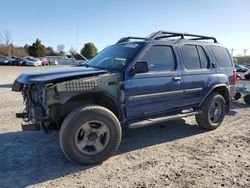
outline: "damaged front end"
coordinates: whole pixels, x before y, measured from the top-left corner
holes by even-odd
[[[46,85],[26,84],[27,85],[22,84],[17,81],[15,81],[12,88],[12,91],[21,91],[23,96],[23,100],[25,107],[24,111],[21,113],[17,113],[16,116],[18,118],[22,118],[25,123],[22,127],[23,130],[43,130],[47,131],[51,128],[49,126],[50,122],[49,115],[48,117],[47,92],[49,91],[48,87],[52,86],[50,85]]]
[[[70,112],[79,107],[83,105],[92,104],[100,104],[112,108],[116,105],[111,104],[113,101],[118,100],[119,92],[119,88],[120,74],[114,73],[107,73],[105,74],[93,75],[86,77],[51,83],[45,83],[41,84],[37,83],[21,83],[18,79],[14,82],[13,86],[12,91],[22,92],[25,108],[22,114],[21,112],[16,116],[22,118],[26,125],[22,125],[23,130],[42,130],[49,131],[54,130],[59,130],[60,126],[64,119]],[[119,109],[116,110],[118,117],[119,115]]]

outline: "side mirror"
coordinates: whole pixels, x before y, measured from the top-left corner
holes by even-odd
[[[132,76],[138,73],[145,73],[149,71],[149,67],[148,62],[144,61],[140,61],[142,62],[136,62],[134,66],[133,67],[130,72]]]

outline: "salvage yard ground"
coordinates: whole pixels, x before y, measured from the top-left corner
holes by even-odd
[[[222,126],[213,131],[206,131],[198,127],[193,117],[138,129],[124,130],[122,142],[116,155],[99,165],[84,166],[80,166],[73,164],[65,158],[60,149],[57,131],[50,134],[42,132],[21,132],[21,126],[22,120],[15,118],[15,112],[22,112],[23,108],[22,97],[20,93],[11,92],[12,84],[14,80],[21,72],[32,71],[39,69],[47,69],[52,67],[10,67],[0,66],[0,113],[0,187],[22,187],[26,186],[45,187],[123,187],[239,187],[250,187],[250,106],[243,103],[242,100],[233,102],[232,110],[226,117]]]

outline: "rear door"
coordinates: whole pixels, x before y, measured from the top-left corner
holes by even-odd
[[[167,45],[153,45],[146,51],[138,61],[144,61],[148,62],[149,66],[149,72],[136,74],[132,77],[129,77],[125,82],[125,101],[127,117],[132,118],[145,115],[157,114],[163,112],[173,109],[178,109],[182,104],[181,100],[182,90],[180,74],[180,70],[176,60],[176,55],[173,46]]]
[[[183,103],[187,106],[194,106],[200,103],[208,90],[209,84],[212,80],[212,76],[215,72],[212,68],[207,49],[204,46],[200,45],[196,45],[187,43],[183,43],[181,47],[182,65],[182,69],[183,87],[184,91],[183,96]]]

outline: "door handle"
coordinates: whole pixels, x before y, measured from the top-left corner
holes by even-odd
[[[176,81],[180,81],[181,79],[181,77],[173,77],[173,80]]]

